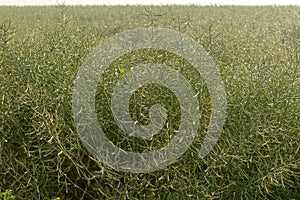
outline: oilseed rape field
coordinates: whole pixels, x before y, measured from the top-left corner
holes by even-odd
[[[193,199],[300,199],[300,7],[294,6],[174,6],[71,6],[59,5],[40,7],[0,7],[0,199]],[[164,148],[178,137],[181,123],[196,125],[188,146],[181,145],[182,137],[176,144],[184,149],[172,162],[162,165],[169,158],[162,155],[161,159],[151,159],[157,163],[150,166],[164,166],[151,170],[137,162],[128,162],[126,170],[121,163],[108,162],[105,156],[100,157],[80,134],[93,125],[76,126],[82,122],[81,110],[73,105],[92,102],[97,122],[110,145],[117,146],[124,155],[146,155]],[[131,37],[132,44],[120,39],[116,47],[101,54],[106,56],[96,62],[95,69],[102,61],[113,58],[115,50],[132,47],[132,51],[125,51],[102,70],[99,80],[97,72],[84,76],[79,74],[93,61],[92,57],[111,45],[112,38],[120,37],[124,33],[137,33],[139,37]],[[168,49],[186,44],[201,46],[202,54],[209,58],[202,69],[210,62],[216,71],[200,74],[190,61],[198,56],[185,57]],[[211,121],[213,115],[222,116],[219,129],[220,134],[204,154],[199,151],[208,132],[214,125]],[[156,134],[135,135],[126,132],[129,126],[120,124],[116,117],[133,120],[132,126],[157,130],[156,124],[163,122]],[[144,30],[163,31],[160,38],[150,34],[146,38],[158,38],[154,46],[164,42],[170,42],[159,49],[153,48],[141,36]],[[220,97],[226,99],[226,115],[219,115],[214,106],[219,101],[219,93],[211,94],[212,90],[224,92]],[[216,72],[222,79],[222,88],[218,90],[210,85],[207,77]],[[128,93],[126,84],[137,83],[141,77],[148,80],[146,84]],[[171,83],[185,91],[189,88],[193,95],[187,99],[188,92],[175,92],[166,85]],[[90,94],[86,87],[93,83],[94,96],[90,99],[80,94]],[[182,109],[182,98],[187,106],[191,102],[198,104],[193,110]],[[194,53],[193,48],[183,48],[181,53],[189,52]],[[121,89],[121,98],[114,97],[117,88]],[[127,109],[126,118],[118,112]],[[175,44],[177,36],[185,38]],[[137,49],[142,44],[148,48]],[[197,118],[192,123],[193,112]],[[75,87],[82,87],[79,94]],[[153,84],[153,80],[165,83]],[[83,88],[80,80],[86,81]],[[166,71],[160,66],[168,66]]]

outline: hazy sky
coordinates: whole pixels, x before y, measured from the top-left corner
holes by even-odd
[[[208,5],[212,4],[223,5],[300,5],[300,0],[152,0],[148,1],[144,0],[0,0],[0,5],[56,5],[59,3],[64,2],[69,5],[112,5],[136,4],[158,4],[156,5],[165,4],[193,4]]]

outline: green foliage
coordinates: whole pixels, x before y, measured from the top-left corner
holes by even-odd
[[[0,200],[14,200],[15,198],[15,196],[13,195],[11,190],[7,190],[4,192],[0,192]]]
[[[299,199],[300,189],[300,141],[299,137],[300,127],[300,47],[299,43],[300,7],[220,7],[174,6],[152,7],[70,7],[62,5],[57,7],[0,7],[0,190],[5,192],[0,194],[0,199],[56,199],[114,199]],[[136,63],[154,62],[168,65],[182,73],[196,90],[201,91],[198,97],[201,115],[199,131],[196,140],[190,148],[176,163],[156,172],[141,174],[133,174],[116,171],[96,161],[83,146],[77,134],[72,116],[71,99],[74,78],[79,67],[89,52],[100,43],[114,34],[127,29],[145,26],[156,26],[174,29],[183,32],[193,38],[209,52],[222,74],[228,98],[228,117],[220,139],[212,152],[203,159],[199,158],[197,150],[200,146],[209,122],[210,108],[210,98],[206,87],[201,78],[186,61],[170,53],[150,50],[136,51],[115,61],[106,72],[102,82],[98,86],[97,101],[98,119],[105,127],[105,132],[114,143],[128,150],[147,151],[164,146],[174,133],[166,131],[151,142],[138,141],[134,138],[125,139],[125,136],[113,121],[109,105],[113,84]],[[174,130],[178,121],[178,103],[170,91],[154,85],[144,87],[133,95],[130,106],[132,117],[142,123],[148,124],[148,108],[158,102],[166,106],[170,114],[168,120]],[[139,117],[141,113],[146,117]]]

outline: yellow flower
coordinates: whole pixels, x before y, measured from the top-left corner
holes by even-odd
[[[124,68],[119,68],[119,74],[122,75],[125,73],[125,72]]]

